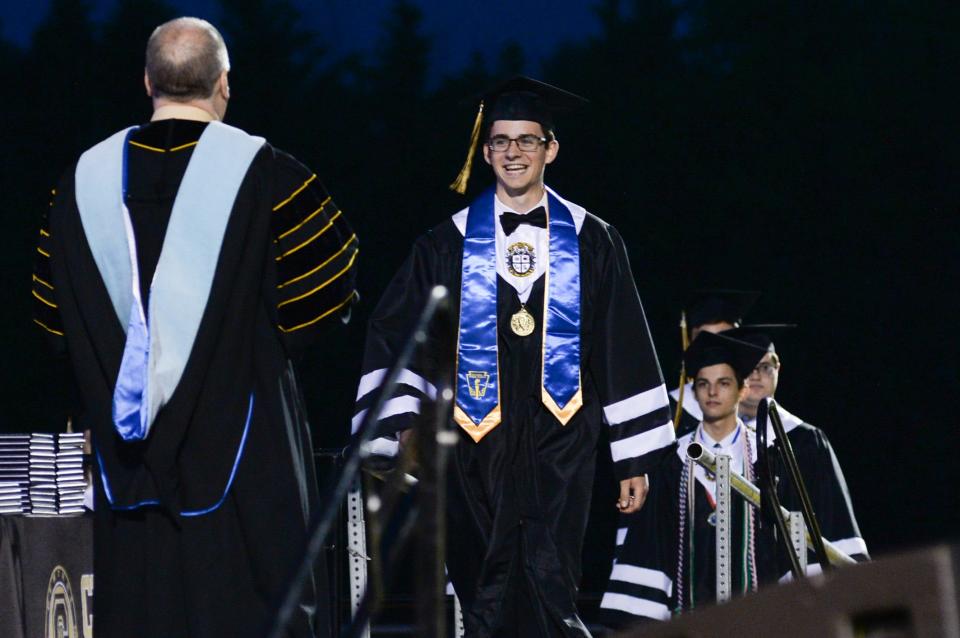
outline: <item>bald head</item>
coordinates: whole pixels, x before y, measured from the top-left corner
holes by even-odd
[[[152,89],[152,96],[178,102],[187,102],[198,99],[208,99],[213,95],[219,79],[224,72],[229,70],[229,59],[222,35],[208,22],[197,18],[183,17],[166,22],[155,29],[148,41],[146,55],[146,74]]]

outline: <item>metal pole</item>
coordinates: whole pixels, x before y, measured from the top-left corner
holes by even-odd
[[[458,596],[454,595],[454,612],[455,634],[455,638],[465,638],[465,628],[462,607]]]
[[[356,617],[363,594],[367,587],[367,562],[369,558],[367,554],[366,537],[362,491],[360,481],[356,480],[347,498],[348,521],[347,526],[347,553],[349,580],[351,618]],[[366,623],[361,634],[361,638],[370,638],[369,623]]]
[[[790,535],[792,543],[798,559],[800,569],[802,573],[806,574],[807,564],[807,545],[805,532],[806,528],[805,521],[802,512],[791,512],[789,517],[790,525]]]
[[[446,499],[445,480],[448,449],[457,443],[459,436],[446,427],[449,418],[447,408],[453,395],[450,388],[446,387],[439,391],[430,427],[420,428],[418,446],[421,462],[418,495],[418,547],[417,594],[418,636],[425,638],[446,638],[445,575],[445,540],[446,532],[445,519]]]
[[[731,486],[744,500],[755,508],[759,509],[761,501],[760,490],[735,471],[731,471]],[[698,443],[691,443],[687,449],[687,456],[712,473],[716,473],[716,463],[714,455]],[[856,564],[855,560],[826,539],[822,539],[826,554],[830,561],[835,565],[846,564]],[[781,510],[785,517],[789,517],[789,512],[781,506]],[[806,531],[806,537],[808,544],[810,540],[809,531]]]
[[[446,543],[446,470],[450,452],[459,440],[458,433],[452,430],[451,416],[454,394],[452,385],[455,337],[450,322],[440,321],[433,332],[439,347],[435,355],[446,369],[437,375],[438,385],[437,397],[427,418],[419,427],[417,433],[417,447],[420,463],[420,479],[417,497],[419,515],[417,608],[418,612],[418,636],[425,638],[446,638],[447,626],[445,596],[446,576],[445,565]]]
[[[778,533],[788,557],[794,578],[799,579],[805,577],[805,571],[801,569],[799,559],[790,540],[790,533],[784,513],[786,510],[781,506],[769,460],[770,451],[767,445],[767,436],[768,403],[765,399],[760,401],[757,413],[758,467],[758,478],[760,482],[762,499],[761,508],[761,521],[764,517],[773,518]]]
[[[826,555],[822,540],[822,532],[799,468],[790,440],[786,435],[778,412],[775,403],[771,402],[769,406],[769,414],[777,437],[781,444],[780,449],[790,473],[792,481],[800,496],[802,509],[808,525],[813,547],[817,554],[822,570],[826,573],[831,567],[831,562]],[[765,398],[761,403],[766,402]]]
[[[716,456],[716,471],[715,475],[716,485],[716,587],[717,603],[727,602],[731,597],[731,558],[730,553],[731,541],[730,456],[722,454]]]
[[[426,330],[436,313],[447,306],[449,294],[444,286],[434,286],[426,305],[420,315],[413,333],[402,349],[394,365],[387,374],[375,400],[368,410],[354,439],[353,446],[345,459],[342,472],[325,500],[326,506],[316,516],[308,534],[308,540],[304,555],[291,581],[266,635],[270,638],[282,638],[285,630],[298,606],[304,588],[312,577],[314,565],[337,514],[341,503],[352,486],[360,470],[362,458],[367,454],[365,445],[373,438],[380,412],[384,404],[392,394],[400,373],[406,366],[417,346],[426,340]]]

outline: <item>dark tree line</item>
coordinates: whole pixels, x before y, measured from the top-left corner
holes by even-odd
[[[937,0],[601,0],[596,7],[603,31],[591,39],[567,43],[548,55],[512,43],[488,62],[478,52],[459,75],[430,81],[431,40],[415,2],[399,0],[381,17],[382,39],[372,55],[337,58],[324,48],[325,34],[306,27],[292,4],[274,0],[221,0],[222,27],[231,51],[233,97],[226,119],[293,153],[317,171],[356,226],[361,239],[361,306],[352,325],[302,364],[318,443],[333,445],[345,442],[367,315],[416,236],[466,202],[446,189],[463,160],[476,104],[466,99],[497,79],[524,69],[591,99],[589,108],[560,122],[561,154],[547,178],[559,191],[614,224],[626,239],[668,383],[674,384],[679,345],[676,324],[686,290],[706,286],[755,287],[765,292],[753,319],[797,322],[801,328],[780,347],[784,362],[780,399],[788,408],[827,430],[845,467],[865,537],[879,551],[954,536],[956,491],[949,473],[958,390],[957,279],[960,72],[960,5]],[[163,0],[119,0],[104,21],[93,22],[85,0],[57,0],[27,49],[0,41],[0,111],[7,135],[0,165],[5,348],[2,430],[46,428],[59,419],[55,382],[43,372],[42,341],[30,322],[29,282],[38,218],[60,173],[87,147],[123,126],[148,119],[150,109],[141,84],[144,44],[152,28],[175,13]],[[478,158],[472,194],[491,181]]]

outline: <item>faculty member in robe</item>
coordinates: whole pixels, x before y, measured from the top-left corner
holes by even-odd
[[[80,421],[91,429],[96,463],[94,540],[96,634],[101,638],[263,636],[274,605],[304,549],[309,515],[318,506],[308,423],[292,359],[329,327],[345,320],[353,303],[357,238],[313,172],[263,139],[222,123],[230,96],[228,54],[220,33],[206,21],[181,17],[158,27],[148,41],[144,83],[153,105],[152,121],[122,130],[86,151],[63,176],[41,230],[33,289],[36,322],[69,357],[82,395]],[[288,636],[328,636],[325,577],[321,565],[290,626]]]
[[[482,143],[483,160],[492,168],[496,182],[459,211],[421,237],[389,285],[370,320],[362,376],[357,395],[355,426],[361,421],[433,286],[441,283],[452,292],[451,343],[438,343],[438,330],[400,377],[400,387],[378,415],[380,430],[369,451],[386,456],[398,453],[398,433],[414,425],[423,403],[435,397],[440,365],[436,353],[454,352],[455,406],[452,414],[459,437],[449,474],[447,568],[463,607],[468,636],[589,636],[576,608],[582,544],[589,514],[596,458],[602,431],[608,439],[621,492],[616,505],[623,511],[636,511],[645,499],[647,474],[674,439],[667,395],[623,242],[615,228],[544,184],[545,167],[557,159],[560,145],[554,127],[554,113],[581,105],[582,98],[522,76],[508,81],[485,95],[475,126],[467,167],[455,184],[464,188],[477,142]]]

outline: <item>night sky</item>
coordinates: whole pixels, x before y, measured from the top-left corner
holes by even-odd
[[[559,43],[596,35],[599,29],[593,2],[582,0],[563,3],[563,11],[556,11],[557,3],[549,0],[414,0],[424,13],[423,31],[432,41],[431,75],[435,79],[456,72],[466,65],[473,52],[480,51],[488,58],[494,57],[499,47],[510,40],[521,44],[528,57],[526,71],[536,74],[541,55],[552,52]],[[304,26],[322,34],[322,42],[337,57],[356,52],[367,54],[374,48],[381,33],[381,18],[388,10],[391,0],[293,0],[303,18]],[[4,38],[21,45],[28,44],[33,31],[49,10],[50,0],[34,0],[30,2],[7,2],[0,4],[0,22]],[[173,0],[169,3],[184,14],[208,19],[216,24],[221,13],[215,0]],[[109,0],[91,0],[90,5],[97,16],[104,16],[114,4]]]

